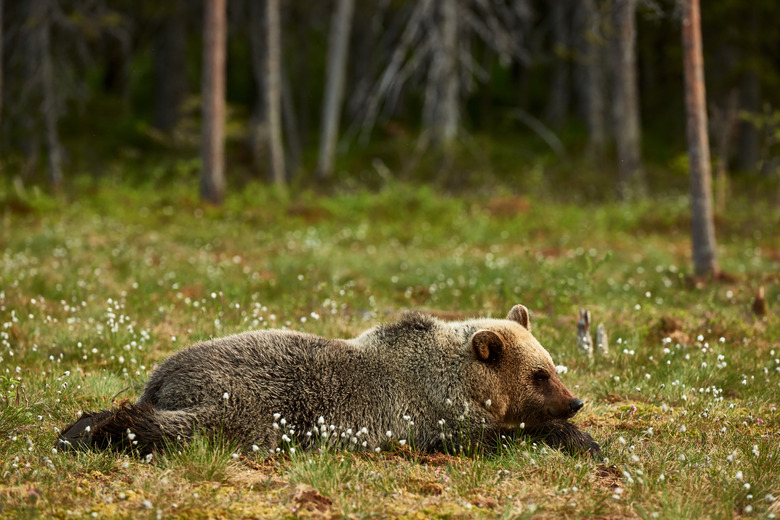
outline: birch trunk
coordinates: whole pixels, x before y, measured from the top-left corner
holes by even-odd
[[[431,35],[435,39],[433,43],[432,59],[427,80],[423,118],[427,132],[424,137],[431,140],[436,146],[448,148],[457,136],[460,115],[458,104],[459,78],[457,71],[457,45],[458,25],[456,0],[440,0],[436,1],[437,24],[438,30]]]
[[[329,40],[326,79],[326,86],[324,96],[322,121],[317,171],[317,176],[322,179],[332,177],[336,144],[338,139],[340,116],[343,102],[346,68],[348,57],[348,46],[354,8],[354,0],[338,0],[332,19]]]
[[[451,145],[457,135],[460,116],[458,102],[459,79],[457,70],[458,36],[458,23],[457,2],[453,0],[443,0],[441,7],[442,22],[441,26],[442,40],[442,73],[440,86],[441,98],[439,120],[440,128],[438,132],[440,142],[446,146]]]
[[[274,184],[284,185],[286,181],[285,161],[282,134],[281,109],[281,35],[280,0],[266,0],[267,43],[266,70],[267,85],[266,92],[266,108],[268,120],[270,157],[271,157],[271,173]]]
[[[684,58],[685,98],[687,121],[687,134],[690,168],[693,258],[695,274],[699,276],[718,274],[712,200],[709,141],[708,142],[705,84],[704,79],[700,21],[699,0],[683,0],[684,10],[682,24],[682,37]]]
[[[221,204],[224,196],[224,145],[225,89],[226,17],[226,0],[208,0],[204,3],[205,12],[203,56],[202,97],[202,134],[201,151],[202,161],[201,194],[202,198],[214,204]]]

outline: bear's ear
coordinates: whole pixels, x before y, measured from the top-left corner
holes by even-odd
[[[505,345],[504,339],[496,332],[489,330],[479,330],[472,336],[471,345],[473,351],[477,359],[481,361],[495,360],[500,356]]]
[[[530,331],[531,326],[530,325],[529,312],[527,308],[522,305],[517,304],[510,310],[508,314],[506,319],[518,322],[520,324],[525,328]]]

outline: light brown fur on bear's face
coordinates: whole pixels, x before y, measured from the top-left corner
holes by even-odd
[[[482,381],[473,398],[479,402],[488,403],[486,410],[501,427],[514,428],[523,423],[529,427],[545,424],[553,420],[568,419],[577,412],[570,405],[575,397],[558,377],[552,358],[528,330],[527,313],[524,317],[524,325],[510,319],[485,321],[486,327],[478,331],[472,336],[471,345]]]

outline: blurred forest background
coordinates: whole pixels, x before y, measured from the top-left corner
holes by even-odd
[[[2,4],[2,184],[21,193],[32,186],[66,188],[78,182],[188,183],[213,202],[255,180],[310,188],[382,185],[389,177],[460,190],[497,184],[521,191],[541,178],[561,196],[596,199],[688,188],[680,2],[676,0],[452,0],[378,1],[222,0],[4,0]],[[701,13],[709,134],[716,180],[725,198],[727,179],[745,179],[761,193],[775,184],[780,160],[780,4],[775,0],[721,0],[704,2]]]

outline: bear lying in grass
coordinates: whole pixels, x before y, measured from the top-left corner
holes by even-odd
[[[592,437],[567,421],[584,405],[560,381],[551,357],[531,333],[527,308],[516,304],[505,319],[478,319],[448,323],[418,312],[406,313],[399,322],[374,327],[352,340],[326,339],[309,334],[278,330],[254,331],[198,343],[173,355],[152,374],[139,401],[111,410],[85,414],[57,439],[61,447],[128,448],[142,454],[188,441],[197,432],[227,436],[245,446],[272,452],[290,442],[302,448],[330,443],[358,449],[382,449],[403,438],[420,450],[453,452],[466,448],[497,446],[503,436],[519,431],[569,452],[600,454],[600,448]]]

